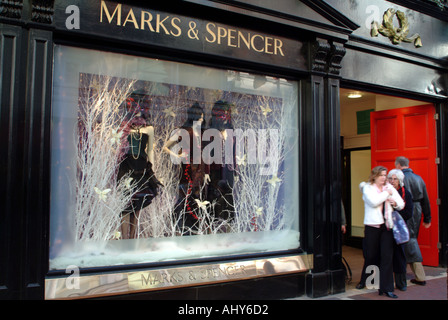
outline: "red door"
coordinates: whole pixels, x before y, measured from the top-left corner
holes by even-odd
[[[423,257],[423,264],[430,266],[439,266],[438,241],[438,213],[437,198],[438,190],[436,156],[436,134],[434,114],[435,110],[433,105],[418,106],[374,112],[371,113],[371,143],[372,167],[382,165],[389,169],[395,168],[395,157],[404,156],[410,160],[410,168],[424,179],[429,197],[431,210],[431,227],[427,229],[421,224],[419,234],[418,241]]]

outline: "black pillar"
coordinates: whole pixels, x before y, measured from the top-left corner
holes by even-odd
[[[21,165],[21,159],[23,159],[23,130],[19,129],[23,112],[20,107],[23,102],[22,98],[25,92],[21,90],[23,83],[23,68],[21,51],[27,50],[22,47],[26,37],[21,27],[0,24],[0,54],[1,60],[0,117],[0,172],[2,182],[0,184],[0,299],[17,299],[20,294],[21,260],[22,236],[22,222],[23,200],[21,196],[23,175]]]
[[[312,253],[314,258],[312,272],[307,275],[306,284],[307,295],[311,297],[318,297],[345,291],[345,276],[341,261],[341,171],[340,134],[339,77],[340,63],[346,51],[340,43],[333,43],[324,39],[317,39],[315,43],[309,50],[312,57],[311,76],[304,90],[304,115],[304,139],[305,143],[304,154],[305,173],[302,187],[304,191],[305,207],[303,214],[307,216],[306,223],[307,232],[306,244],[308,252]]]
[[[438,181],[439,223],[439,266],[448,267],[448,134],[447,136],[448,128],[448,102],[436,104],[436,113],[438,114],[437,131],[438,142],[437,140],[438,157],[440,160],[438,167]],[[445,88],[445,92],[447,92],[448,88]]]
[[[0,172],[2,179],[0,186],[0,299],[44,299],[45,275],[48,269],[48,236],[50,169],[50,137],[52,58],[53,52],[52,33],[49,29],[52,19],[52,10],[46,10],[46,5],[40,6],[37,1],[7,3],[0,14],[0,43],[2,63],[0,78],[0,150]],[[52,1],[46,4],[52,6]]]

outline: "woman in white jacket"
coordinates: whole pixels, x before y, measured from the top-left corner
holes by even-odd
[[[378,166],[372,169],[368,182],[364,182],[360,184],[360,188],[363,194],[363,198],[365,205],[365,214],[364,218],[365,232],[363,247],[365,262],[359,286],[363,287],[366,282],[367,275],[365,271],[366,267],[374,265],[379,267],[379,295],[385,294],[387,297],[398,298],[394,293],[393,266],[393,259],[394,241],[392,229],[393,227],[392,214],[393,210],[401,210],[404,206],[404,202],[394,187],[387,182],[387,168],[382,166]]]

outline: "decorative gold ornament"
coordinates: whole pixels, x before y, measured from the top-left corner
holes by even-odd
[[[379,33],[389,38],[393,44],[397,45],[402,42],[414,42],[414,47],[422,47],[422,42],[419,34],[415,34],[408,38],[409,30],[409,25],[408,20],[405,14],[401,11],[390,8],[383,14],[383,21],[381,26],[375,21],[372,22],[371,35],[373,37],[377,37]],[[393,24],[393,19],[395,15],[399,23],[399,27],[395,27]]]

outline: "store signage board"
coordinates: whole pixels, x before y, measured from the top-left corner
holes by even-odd
[[[54,26],[58,30],[107,38],[155,47],[161,47],[198,53],[216,55],[229,58],[268,64],[291,69],[306,70],[306,60],[302,52],[302,42],[286,38],[222,24],[164,12],[133,6],[118,2],[108,1],[90,1],[77,0],[66,2],[55,2]]]
[[[60,299],[75,299],[150,291],[226,282],[295,273],[306,272],[312,269],[313,256],[304,254],[291,256],[243,261],[236,261],[219,263],[188,265],[177,267],[168,267],[160,269],[150,268],[137,271],[127,271],[111,273],[76,275],[70,273],[62,277],[47,278],[45,284],[45,298],[49,300]]]

